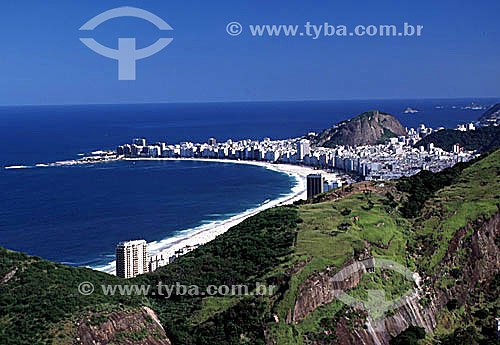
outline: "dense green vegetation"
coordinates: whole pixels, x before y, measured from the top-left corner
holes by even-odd
[[[500,273],[497,273],[491,283],[485,284],[479,288],[473,291],[469,297],[469,310],[466,312],[464,308],[441,311],[440,322],[437,332],[438,333],[437,340],[440,345],[468,344],[473,345],[500,345],[500,339],[497,339],[495,326],[496,324],[495,318],[500,315]],[[451,329],[446,325],[452,324],[456,326]]]
[[[418,142],[414,147],[425,146],[430,143],[434,143],[434,145],[447,151],[452,151],[454,144],[458,144],[468,150],[477,150],[482,153],[497,147],[500,147],[500,126],[495,127],[493,126],[480,128],[473,131],[465,131],[467,132],[449,129],[440,130],[427,136]]]
[[[225,313],[219,314],[213,319],[196,328],[185,321],[202,306],[201,297],[173,296],[169,301],[162,297],[122,296],[118,293],[113,296],[105,296],[98,287],[104,284],[146,284],[154,286],[160,281],[166,285],[171,284],[198,285],[200,289],[210,285],[252,284],[290,253],[294,238],[294,229],[298,221],[297,210],[292,207],[284,207],[264,212],[243,222],[209,244],[181,258],[167,268],[135,279],[125,280],[105,274],[82,268],[75,268],[49,262],[35,257],[0,249],[0,278],[17,269],[12,278],[0,287],[0,344],[51,344],[57,334],[65,330],[56,324],[68,319],[78,323],[87,312],[99,312],[104,314],[145,305],[153,305],[176,344],[213,344],[215,339],[217,344],[234,344],[241,333],[249,332],[252,339],[263,339],[263,333],[257,320],[263,317],[263,297],[249,297],[238,302]],[[78,293],[79,284],[86,281],[93,283],[96,288],[93,294],[85,296]],[[249,322],[253,316],[256,322]]]
[[[418,345],[420,340],[425,338],[425,329],[420,327],[415,326],[411,326],[406,330],[390,341],[390,345]]]
[[[280,276],[266,275],[276,266],[286,261],[292,250],[297,225],[300,221],[296,207],[282,207],[265,211],[244,221],[210,243],[182,257],[166,267],[141,278],[144,282],[154,285],[159,281],[166,285],[178,282],[185,285],[198,285],[202,291],[209,285],[231,285],[244,284],[253,286],[260,281],[264,284],[275,285],[282,283]],[[152,296],[155,306],[171,340],[176,344],[238,344],[241,336],[250,338],[252,344],[264,344],[264,334],[261,324],[269,317],[269,304],[264,302],[270,297],[254,296],[210,297],[210,304],[204,303],[201,297],[174,296],[169,299]]]
[[[0,344],[16,345],[21,344],[51,344],[56,332],[52,332],[52,325],[69,318],[79,321],[79,312],[108,312],[120,310],[130,307],[136,307],[143,304],[139,297],[105,296],[99,289],[89,296],[85,296],[78,293],[78,285],[82,282],[89,281],[95,284],[120,284],[122,280],[104,273],[100,273],[89,269],[69,267],[0,248],[0,277],[4,277],[7,273],[17,270],[13,277],[7,282],[0,285]]]

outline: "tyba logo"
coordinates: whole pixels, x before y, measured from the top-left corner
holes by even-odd
[[[142,49],[136,49],[136,38],[118,38],[118,49],[112,49],[102,45],[92,38],[80,38],[81,41],[89,48],[99,54],[112,59],[118,60],[118,80],[136,80],[136,61],[154,55],[163,49],[173,41],[173,38],[160,38],[154,44]],[[160,30],[173,30],[173,28],[163,20],[154,14],[142,9],[131,7],[121,7],[106,11],[96,16],[83,25],[80,29],[89,31],[93,30],[99,25],[111,19],[122,17],[134,17],[143,19],[153,24]]]

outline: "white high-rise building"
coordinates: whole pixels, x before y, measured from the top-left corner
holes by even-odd
[[[132,278],[144,273],[148,272],[148,258],[147,244],[145,240],[133,240],[135,241],[120,242],[116,248],[116,273],[118,277],[125,278]]]
[[[310,154],[310,141],[306,139],[301,139],[297,144],[297,148],[298,158],[299,160],[303,160],[305,156]]]

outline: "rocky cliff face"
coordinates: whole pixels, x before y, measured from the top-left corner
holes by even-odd
[[[338,339],[338,344],[349,345],[388,345],[391,338],[402,332],[411,325],[422,327],[428,332],[433,332],[437,326],[436,318],[439,312],[452,298],[457,299],[460,305],[466,305],[470,292],[477,288],[477,284],[488,283],[500,270],[500,211],[488,219],[480,218],[457,231],[451,241],[447,252],[441,263],[437,272],[431,277],[424,277],[424,284],[407,297],[404,305],[393,312],[391,316],[375,321],[368,317],[365,328],[359,327],[353,328],[347,326],[345,320],[340,320],[337,325],[336,332]],[[356,272],[342,282],[334,282],[331,278],[332,274],[329,270],[312,276],[303,287],[296,300],[293,318],[294,322],[299,322],[306,316],[320,306],[330,302],[337,297],[332,291],[337,289],[347,290],[358,285],[362,275],[367,270],[361,265]],[[460,283],[455,282],[452,286],[442,289],[438,283],[444,277],[449,276],[449,267],[462,267]],[[423,303],[423,296],[428,296],[428,302]],[[469,253],[465,257],[457,253]]]
[[[80,323],[77,329],[77,334],[80,345],[98,345],[113,344],[136,345],[171,345],[159,320],[153,311],[147,307],[141,307],[141,310],[132,310],[114,313],[105,317],[107,321],[101,322],[99,315],[91,314]]]
[[[350,268],[341,272],[341,280],[333,280],[332,268],[329,268],[323,272],[312,276],[308,280],[302,287],[301,292],[297,298],[294,309],[293,318],[293,322],[299,322],[307,316],[311,312],[320,306],[331,302],[338,297],[341,291],[345,291],[356,287],[359,283],[363,275],[367,270],[365,266],[361,262],[353,260],[347,263]]]
[[[323,131],[315,137],[309,137],[316,146],[331,147],[339,145],[355,146],[364,145],[372,145],[383,141],[391,137],[405,135],[406,131],[398,120],[392,116],[378,111],[371,111],[362,114],[350,120],[342,122],[331,128]]]

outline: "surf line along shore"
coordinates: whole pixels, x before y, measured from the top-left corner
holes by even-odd
[[[119,160],[132,161],[184,161],[188,160],[192,161],[211,162],[230,164],[244,164],[258,166],[295,177],[295,184],[292,188],[289,193],[274,200],[270,200],[255,208],[247,210],[235,216],[206,225],[204,225],[191,229],[182,230],[172,237],[162,240],[148,243],[149,256],[162,256],[167,260],[179,250],[188,246],[194,247],[208,243],[234,226],[240,223],[246,219],[258,213],[270,208],[281,205],[291,204],[296,201],[306,199],[307,192],[306,187],[306,179],[307,175],[320,173],[328,179],[338,179],[340,176],[336,174],[308,167],[288,164],[276,164],[265,162],[216,159],[192,158],[122,158]],[[94,268],[97,270],[112,274],[116,274],[116,263],[114,261],[104,267]]]

